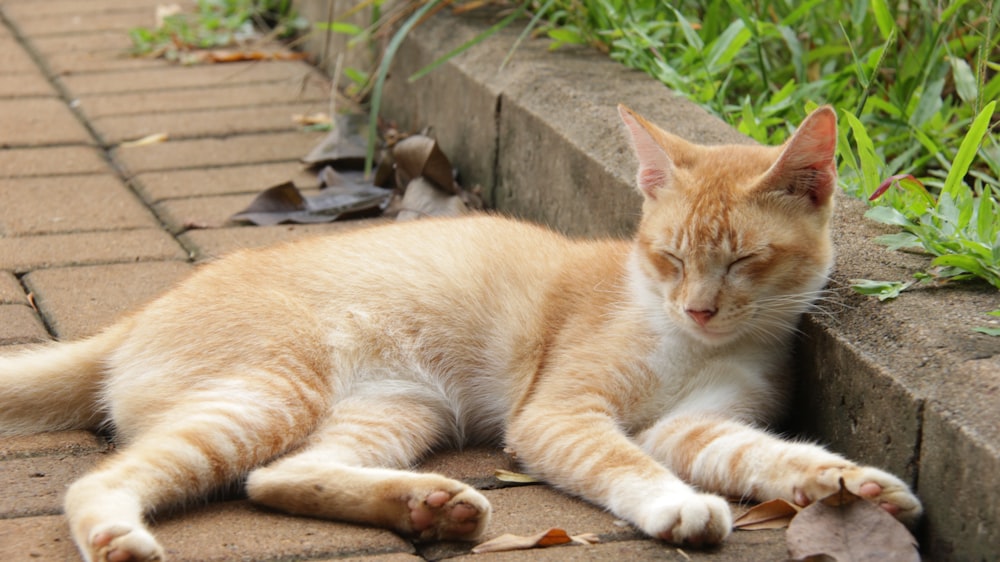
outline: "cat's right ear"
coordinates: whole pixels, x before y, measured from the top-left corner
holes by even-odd
[[[655,200],[660,193],[671,186],[674,180],[674,163],[654,137],[651,131],[654,126],[625,106],[620,104],[618,108],[620,115],[630,134],[633,148],[639,164],[636,179],[638,189],[646,198]]]

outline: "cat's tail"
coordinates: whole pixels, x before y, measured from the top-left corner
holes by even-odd
[[[59,430],[96,428],[104,420],[99,402],[107,357],[123,340],[127,330],[126,325],[119,324],[93,337],[73,342],[55,342],[28,349],[14,355],[0,356],[0,435],[17,435]]]

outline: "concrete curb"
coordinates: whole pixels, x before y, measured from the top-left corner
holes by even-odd
[[[798,363],[802,369],[792,426],[854,459],[887,468],[914,483],[928,510],[919,535],[925,552],[933,559],[991,560],[1000,541],[1000,339],[972,333],[970,327],[986,323],[983,312],[1000,308],[1000,295],[990,288],[962,286],[917,291],[889,304],[852,294],[850,278],[904,279],[927,262],[922,258],[889,251],[870,241],[882,229],[863,218],[864,204],[844,196],[840,197],[835,237],[839,260],[830,284],[834,297],[805,322]],[[549,53],[544,42],[527,41],[504,70],[497,70],[514,42],[517,29],[499,33],[411,84],[406,77],[481,32],[489,21],[440,15],[419,25],[402,44],[386,85],[383,116],[412,131],[428,126],[459,169],[467,186],[480,185],[496,209],[580,235],[623,235],[633,228],[639,202],[631,185],[634,164],[614,107],[622,101],[680,136],[703,143],[750,142],[734,130],[652,80],[589,50],[563,49]]]

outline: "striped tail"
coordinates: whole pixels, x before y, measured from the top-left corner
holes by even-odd
[[[91,338],[72,342],[55,342],[28,349],[9,356],[0,356],[0,435],[18,435],[60,430],[97,428],[103,418],[100,408],[100,395],[107,356],[121,343],[127,331],[126,325],[119,324]]]

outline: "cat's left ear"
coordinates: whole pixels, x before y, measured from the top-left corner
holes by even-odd
[[[655,139],[651,130],[653,125],[627,107],[620,104],[618,108],[620,115],[630,134],[634,150],[639,164],[636,176],[637,187],[646,198],[655,200],[659,193],[673,185],[675,173],[675,165],[664,149]]]
[[[824,106],[815,110],[804,120],[791,138],[783,145],[781,154],[765,175],[764,187],[771,190],[782,190],[789,195],[806,199],[816,208],[826,206],[831,200],[837,180],[835,155],[837,139],[837,115],[831,106]]]

